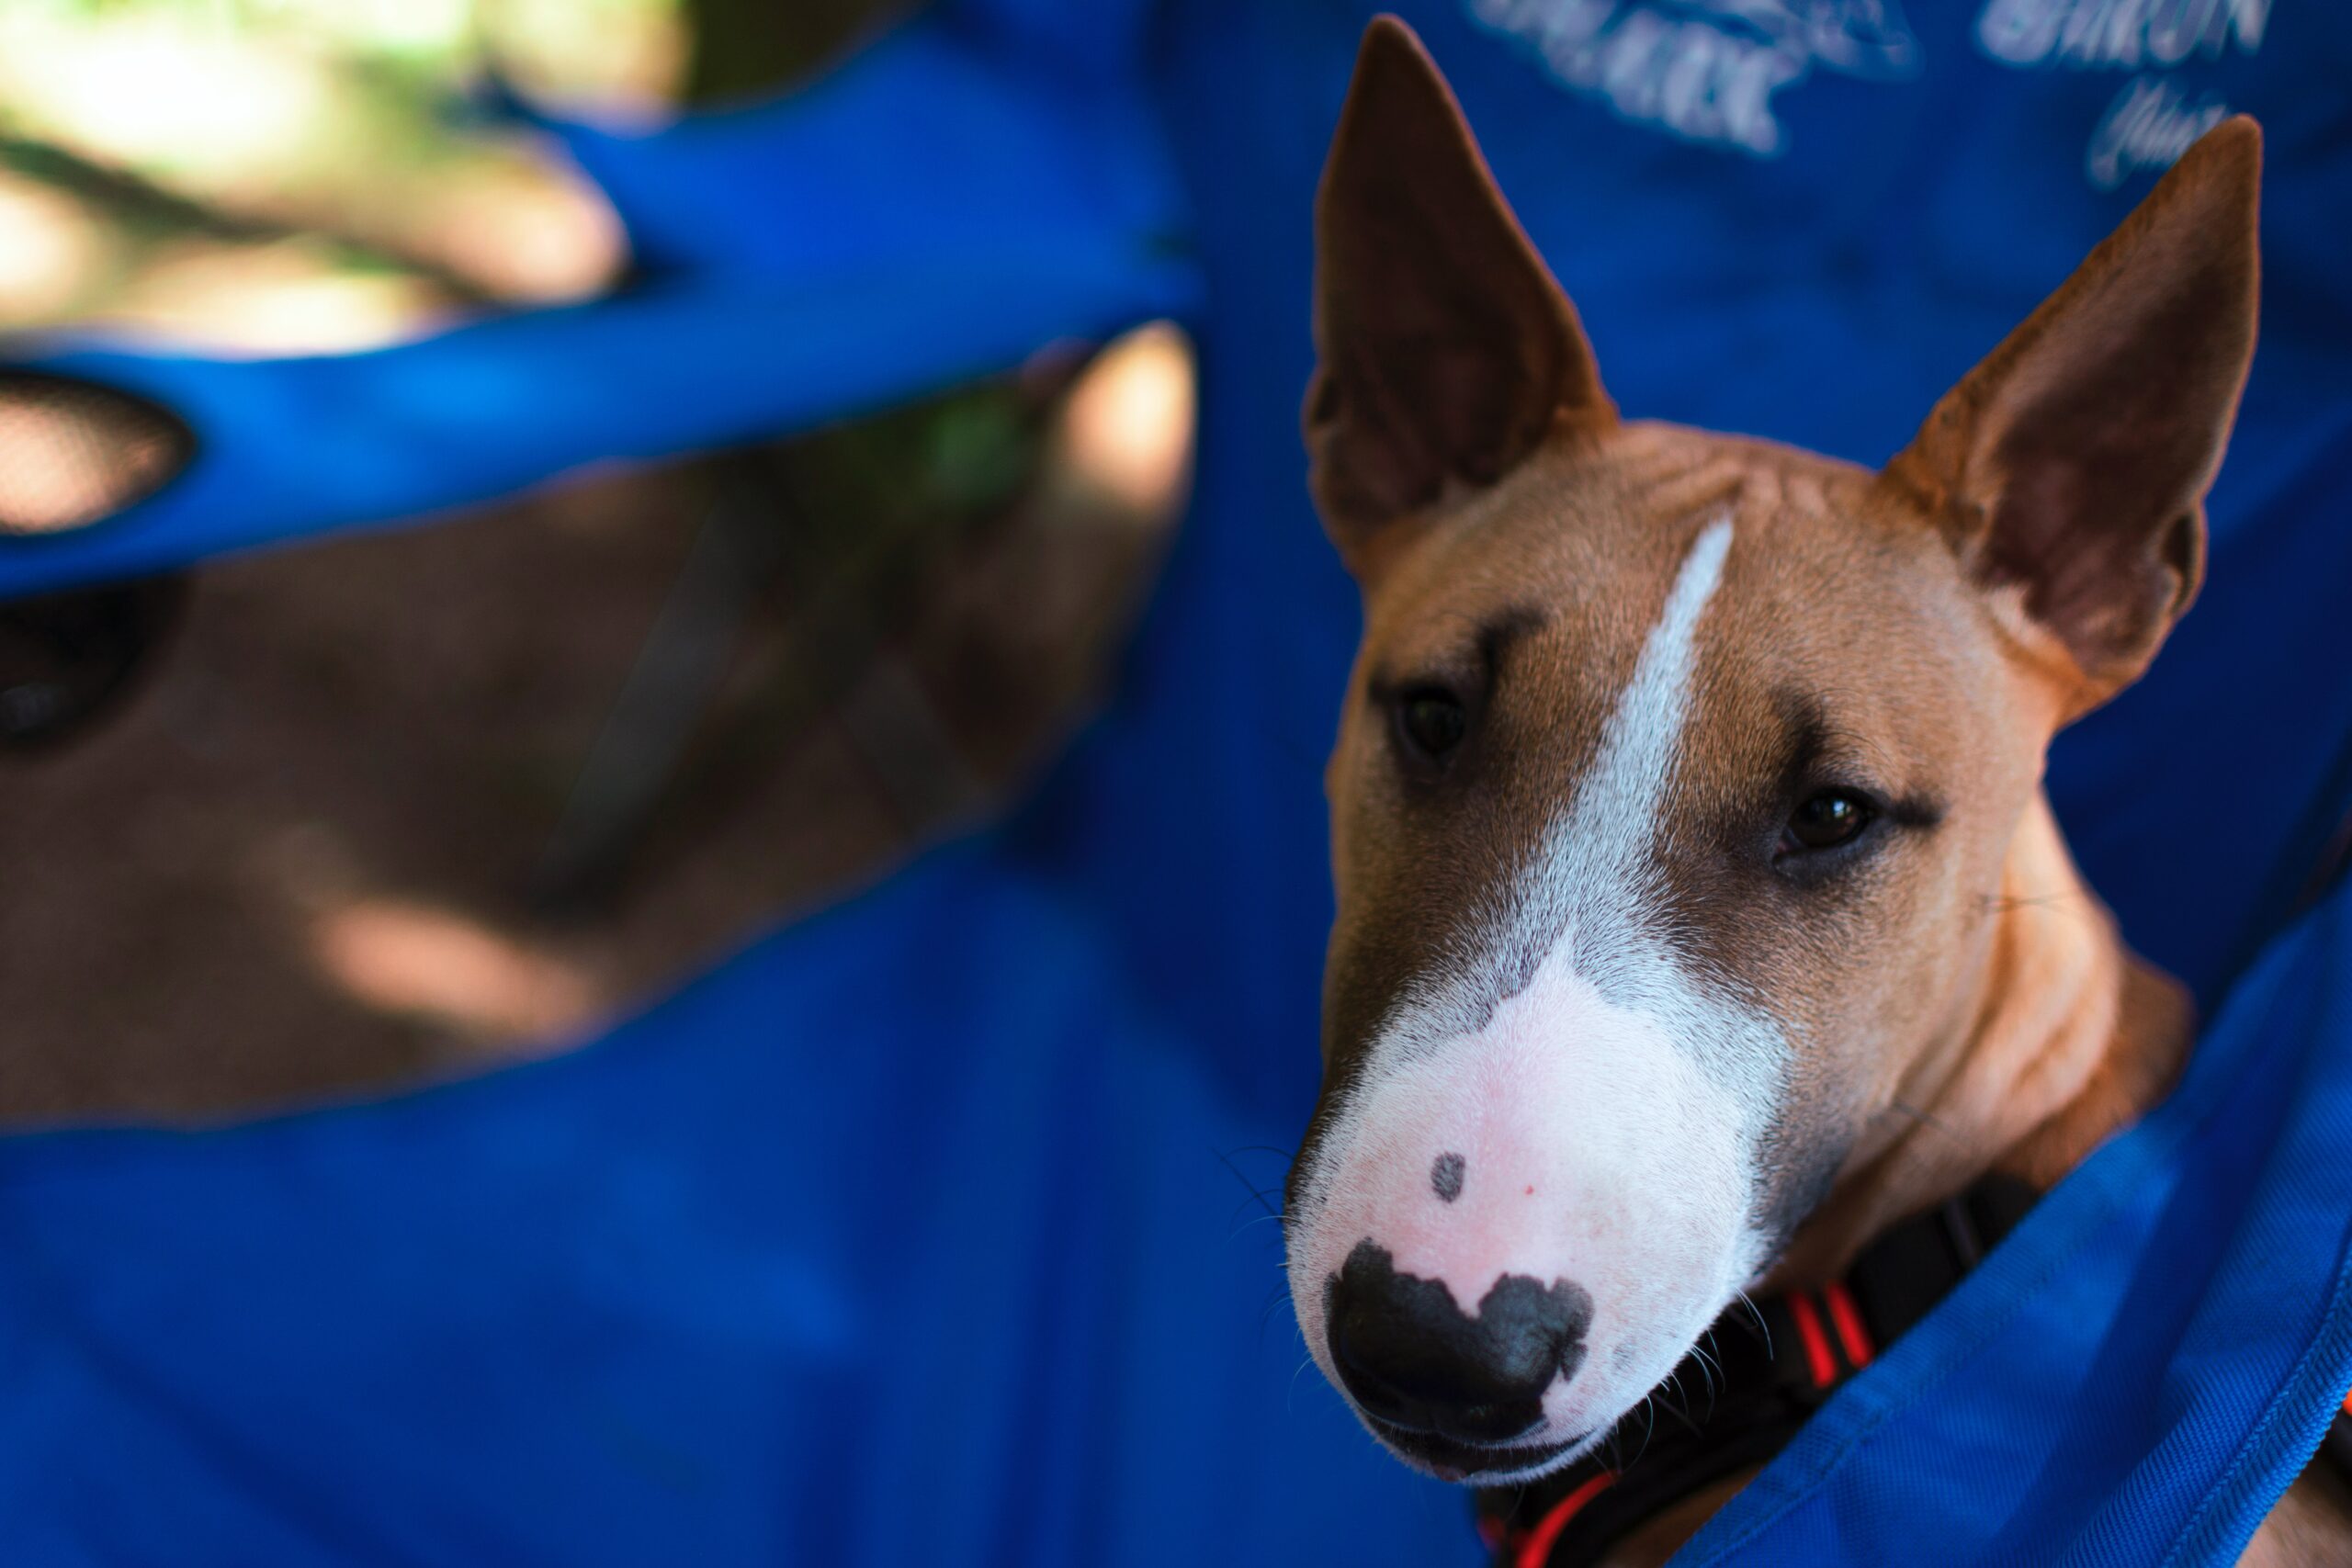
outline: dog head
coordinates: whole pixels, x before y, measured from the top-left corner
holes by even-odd
[[[2064,868],[2040,793],[2043,751],[2055,730],[2137,676],[2199,582],[2205,492],[2219,462],[2252,350],[2259,134],[2243,118],[2210,133],[2071,280],[1933,410],[1914,444],[1880,472],[1767,444],[1617,418],[1574,311],[1499,197],[1445,85],[1409,31],[1385,18],[1368,34],[1318,197],[1317,372],[1305,414],[1317,505],[1364,596],[1365,627],[1328,776],[1338,908],[1326,972],[1323,1094],[1293,1171],[1286,1223],[1293,1300],[1312,1354],[1379,1438],[1409,1461],[1451,1478],[1519,1481],[1573,1461],[1668,1375],[1733,1298],[1770,1272],[1827,1196],[1888,1150],[1888,1110],[1968,1079],[1998,964],[1995,896],[2027,870]],[[1976,1133],[1996,1140],[2004,1095],[1989,1094]]]

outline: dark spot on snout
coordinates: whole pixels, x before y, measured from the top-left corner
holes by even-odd
[[[1459,1442],[1506,1443],[1542,1424],[1542,1398],[1557,1378],[1573,1376],[1584,1359],[1592,1305],[1589,1292],[1563,1279],[1545,1285],[1526,1275],[1504,1275],[1479,1302],[1476,1315],[1463,1314],[1444,1283],[1398,1272],[1387,1250],[1366,1237],[1325,1285],[1326,1329],[1332,1359],[1348,1393],[1375,1420],[1405,1433],[1432,1433]]]
[[[1460,1153],[1447,1152],[1438,1156],[1431,1168],[1430,1179],[1433,1192],[1442,1201],[1451,1205],[1462,1193],[1466,1168],[1466,1160]]]

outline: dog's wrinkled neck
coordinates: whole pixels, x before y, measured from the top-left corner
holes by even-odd
[[[1827,1200],[1798,1233],[1771,1279],[1775,1287],[1808,1283],[1839,1273],[1863,1246],[1892,1224],[1951,1197],[1990,1171],[2017,1177],[2041,1190],[2051,1187],[2111,1134],[2149,1110],[2170,1087],[2185,1055],[2190,1034],[2190,1006],[2179,986],[2129,953],[2108,910],[2081,880],[2043,795],[2037,790],[2011,840],[1993,908],[1989,953],[1962,1029],[1911,1065],[1895,1087],[1891,1115],[1895,1131],[1849,1162]]]

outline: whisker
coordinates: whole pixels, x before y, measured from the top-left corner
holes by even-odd
[[[1736,1292],[1736,1299],[1747,1311],[1756,1328],[1763,1340],[1768,1359],[1773,1355],[1772,1340],[1769,1325],[1758,1304],[1745,1291]]]
[[[1283,1218],[1283,1209],[1269,1201],[1269,1194],[1278,1190],[1274,1189],[1252,1190],[1248,1198],[1237,1204],[1232,1213],[1228,1215],[1228,1238],[1253,1224],[1272,1220],[1278,1222]],[[1238,1215],[1253,1202],[1266,1212],[1245,1222],[1237,1223]]]
[[[1314,1364],[1312,1353],[1308,1352],[1302,1359],[1290,1381],[1286,1393],[1286,1413],[1295,1414],[1295,1404],[1296,1385],[1300,1376]]]
[[[1693,1346],[1692,1353],[1697,1358],[1707,1379],[1708,1416],[1712,1417],[1723,1382],[1719,1359],[1710,1354],[1709,1347],[1713,1339],[1713,1331],[1711,1327],[1702,1337],[1707,1343]]]
[[[1679,1382],[1679,1368],[1660,1388],[1671,1387],[1674,1398],[1668,1399],[1660,1397],[1659,1404],[1695,1433],[1699,1426],[1690,1414],[1688,1398]]]
[[[1265,1193],[1272,1189],[1260,1190],[1238,1168],[1227,1152],[1215,1150],[1216,1157],[1250,1194],[1251,1200],[1267,1209],[1269,1213],[1278,1215],[1279,1212],[1266,1199]]]
[[[1898,1100],[1890,1102],[1890,1110],[1907,1115],[1922,1124],[1959,1143],[1966,1143],[1959,1133],[1929,1112]]]
[[[1657,1404],[1654,1393],[1644,1397],[1644,1408],[1645,1418],[1645,1428],[1640,1446],[1630,1460],[1624,1457],[1622,1440],[1623,1423],[1612,1428],[1610,1438],[1616,1461],[1611,1467],[1621,1472],[1638,1462],[1645,1454],[1656,1429],[1657,1420]]]

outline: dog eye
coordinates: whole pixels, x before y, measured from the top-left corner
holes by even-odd
[[[1829,788],[1814,794],[1796,808],[1784,829],[1780,848],[1782,854],[1802,854],[1834,849],[1856,840],[1878,816],[1875,803],[1857,791]]]
[[[1442,761],[1461,744],[1468,727],[1468,714],[1461,702],[1450,693],[1435,688],[1421,688],[1405,694],[1395,708],[1396,729],[1408,750],[1427,761]]]

